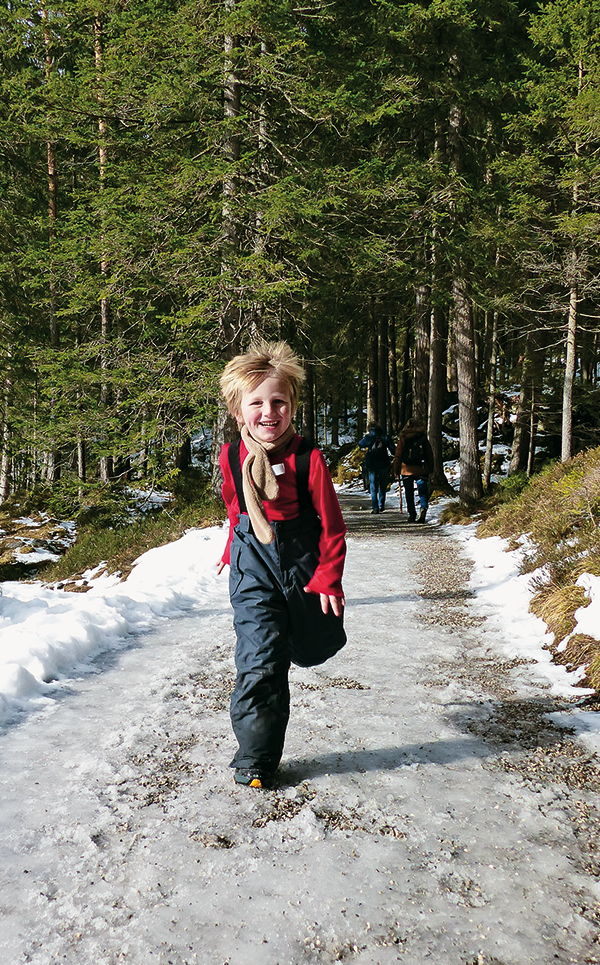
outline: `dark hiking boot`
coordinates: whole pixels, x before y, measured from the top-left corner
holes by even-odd
[[[377,514],[379,513],[379,509],[372,509],[371,512],[371,514]]]
[[[236,768],[234,774],[234,781],[238,784],[255,788],[264,788],[268,786],[270,778],[269,774],[256,768]]]
[[[416,514],[409,514],[409,522],[414,523],[416,520]]]
[[[425,523],[427,511],[426,509],[421,509],[417,522],[420,523]]]

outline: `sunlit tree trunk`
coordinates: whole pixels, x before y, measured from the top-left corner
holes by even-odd
[[[53,351],[59,349],[59,333],[56,308],[56,292],[54,259],[57,229],[58,209],[57,194],[58,190],[56,146],[50,137],[46,145],[48,188],[48,239],[50,256],[49,269],[49,323],[50,346]],[[43,5],[41,11],[44,28],[45,56],[45,77],[47,85],[51,83],[54,67],[54,58],[52,50],[52,42],[47,9]],[[52,445],[44,455],[44,474],[47,482],[52,483],[57,482],[60,477],[60,455]],[[51,408],[50,421],[54,421],[55,400],[52,396],[50,403]]]
[[[571,458],[573,451],[573,393],[576,365],[576,349],[578,309],[578,291],[574,285],[570,291],[566,345],[566,358],[563,388],[562,407],[561,454],[561,461],[564,462]]]
[[[7,375],[4,382],[4,390],[2,402],[2,420],[0,430],[0,442],[2,449],[0,459],[0,503],[4,502],[10,493],[10,470],[11,466],[10,437],[9,411],[12,388],[12,381],[11,376]],[[9,359],[11,355],[11,350],[9,346],[7,352]]]
[[[378,422],[384,431],[387,431],[388,369],[387,320],[379,304],[378,323],[377,322],[378,333]]]
[[[412,414],[421,424],[426,425],[428,416],[429,377],[430,371],[430,299],[428,286],[422,285],[416,289],[415,308],[414,359],[413,394]]]
[[[456,372],[458,387],[460,459],[460,499],[464,502],[476,500],[482,496],[482,482],[479,461],[477,429],[477,392],[474,337],[472,311],[463,269],[457,262],[454,266],[453,292],[454,312],[454,340],[456,355]],[[450,110],[448,142],[453,173],[459,175],[462,168],[462,151],[461,140],[462,114],[460,108],[455,106]],[[456,219],[456,214],[453,206],[453,214]]]
[[[475,366],[473,347],[473,333],[471,309],[464,279],[458,277],[453,280],[453,293],[455,316],[456,358],[458,387],[460,458],[460,486],[459,493],[461,501],[467,502],[479,499],[482,494],[482,484],[478,448],[477,425],[477,392]]]
[[[240,245],[236,220],[237,181],[237,166],[240,156],[240,136],[237,125],[241,106],[241,86],[237,73],[235,53],[239,45],[239,38],[229,30],[224,37],[223,113],[226,124],[226,130],[223,152],[225,171],[222,182],[221,276],[223,281],[220,320],[220,336],[223,360],[230,360],[240,351],[242,340],[242,321],[241,312],[234,290],[235,260]],[[211,456],[211,488],[214,495],[219,497],[221,488],[221,477],[218,459],[222,444],[237,438],[238,427],[234,418],[228,412],[223,401],[219,397],[217,415],[213,428],[213,438]],[[225,15],[230,15],[235,10],[236,0],[224,0]]]
[[[435,307],[431,313],[431,328],[430,343],[431,347],[430,372],[429,410],[428,421],[428,437],[432,448],[434,460],[434,470],[430,477],[430,483],[432,487],[448,491],[452,489],[445,475],[443,455],[442,418],[445,397],[446,377],[446,332],[445,317],[441,308]]]
[[[393,435],[397,434],[399,430],[399,412],[398,379],[396,349],[396,327],[394,314],[392,312],[388,319],[388,374],[390,389],[390,430]]]
[[[369,306],[369,333],[370,331],[368,366],[367,381],[367,425],[377,422],[378,416],[378,362],[379,358],[378,349],[378,337],[375,329],[373,299],[370,299]]]
[[[561,451],[561,461],[564,462],[571,458],[573,451],[573,394],[576,366],[576,352],[578,317],[578,289],[576,284],[571,282],[567,326],[565,372],[563,388],[562,412]],[[579,199],[579,187],[576,175],[572,190],[572,212],[577,210]],[[584,75],[583,64],[580,60],[578,67],[578,95],[582,91]],[[575,249],[571,254],[572,266],[572,278],[577,273],[577,253]],[[580,153],[580,144],[576,141],[575,148],[575,156],[577,161]]]
[[[490,486],[492,466],[493,442],[493,436],[495,420],[496,398],[497,358],[498,313],[494,311],[491,329],[491,344],[489,378],[488,405],[488,413],[484,470],[484,485],[486,489]]]
[[[102,79],[103,63],[103,27],[99,15],[94,22],[94,44],[96,75],[98,82],[98,92],[97,96],[99,109],[98,124],[99,187],[101,204],[101,246],[100,271],[103,281],[107,281],[108,271],[108,264],[105,252],[106,217],[103,196],[105,190],[108,161],[107,137],[108,127],[103,112]],[[108,411],[111,401],[111,392],[108,375],[109,362],[110,318],[109,298],[104,293],[100,300],[100,338],[101,344],[100,363],[102,374],[100,393],[101,404],[104,412]],[[105,452],[100,455],[99,466],[99,474],[102,482],[108,482],[112,475],[112,456]],[[105,447],[109,441],[105,438]]]

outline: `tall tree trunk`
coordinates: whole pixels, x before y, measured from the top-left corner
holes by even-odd
[[[365,433],[365,405],[364,376],[363,369],[361,364],[358,375],[357,396],[358,394],[357,407],[357,437],[359,441],[362,438]]]
[[[103,27],[100,17],[96,17],[94,24],[94,40],[95,64],[98,87],[97,97],[99,110],[98,128],[99,187],[101,203],[101,245],[100,272],[105,282],[108,274],[108,264],[105,252],[105,205],[102,199],[105,190],[108,161],[108,151],[106,141],[108,129],[103,112],[102,78],[103,64]],[[103,411],[107,412],[111,402],[111,393],[108,375],[109,364],[110,310],[108,297],[104,293],[100,300],[100,312],[101,330],[100,334],[101,348],[100,363],[102,375],[100,398]],[[106,451],[100,455],[99,466],[100,481],[108,483],[112,475],[113,465],[112,456]],[[105,449],[109,442],[106,437],[104,443]]]
[[[49,278],[50,348],[57,351],[59,345],[59,334],[56,307],[56,295],[54,259],[57,228],[58,210],[57,190],[58,186],[56,148],[54,142],[50,139],[46,143],[48,187],[48,237],[50,258],[49,262]],[[44,25],[45,59],[45,82],[50,83],[54,68],[54,59],[47,10],[44,4],[41,12]],[[51,484],[57,482],[60,477],[60,453],[51,445],[44,458],[46,481]],[[53,395],[50,402],[51,410],[50,419],[53,424],[56,401]]]
[[[473,340],[473,333],[471,309],[465,280],[457,276],[453,282],[453,294],[455,314],[456,356],[458,386],[460,457],[460,483],[459,494],[462,502],[469,502],[479,499],[482,494],[482,484],[479,460],[477,429],[477,392]]]
[[[562,463],[570,459],[573,453],[573,393],[576,365],[576,351],[578,316],[578,288],[576,284],[571,284],[570,291],[566,343],[566,355],[562,405],[561,458]],[[572,198],[571,209],[574,214],[578,210],[579,188],[576,178],[572,190]],[[578,63],[578,95],[582,91],[584,75],[583,61]],[[577,262],[577,251],[573,250],[571,258],[573,269],[572,274],[575,274]],[[578,140],[575,145],[575,156],[577,161],[580,153],[580,145]]]
[[[314,363],[310,360],[305,360],[305,366],[306,378],[303,393],[303,435],[313,446],[315,443],[315,417],[314,394]]]
[[[532,392],[532,355],[531,337],[527,342],[522,363],[521,384],[518,406],[514,428],[514,432],[509,470],[509,475],[526,470],[527,466],[530,437],[530,419]]]
[[[400,397],[400,429],[404,426],[411,410],[412,398],[412,390],[410,376],[411,342],[411,328],[407,325],[405,332],[403,351],[403,362]]]
[[[430,343],[431,347],[428,428],[428,437],[432,448],[434,460],[434,470],[430,477],[430,485],[445,492],[453,491],[444,473],[443,450],[442,417],[444,406],[446,382],[446,361],[445,357],[446,337],[445,317],[441,308],[435,307],[431,313],[431,330]]]
[[[414,346],[414,366],[412,414],[421,424],[426,425],[428,416],[429,377],[430,371],[430,300],[429,287],[422,285],[417,287],[415,300],[416,306]]]
[[[12,390],[12,379],[8,374],[5,379],[4,386],[0,440],[2,449],[0,459],[0,503],[3,503],[7,498],[10,492],[10,474],[11,464],[9,410],[10,404],[10,397]],[[9,346],[8,351],[9,358],[12,353]]]
[[[385,433],[387,431],[388,371],[387,321],[384,314],[380,309],[378,316],[378,404],[378,416],[377,420]]]
[[[479,459],[477,429],[477,391],[475,357],[475,345],[471,304],[468,296],[467,285],[462,267],[455,263],[453,285],[454,319],[454,341],[456,353],[456,371],[458,391],[460,457],[460,482],[459,493],[462,503],[479,499],[482,494],[482,483]],[[460,107],[454,106],[450,109],[448,140],[452,172],[458,176],[462,169],[462,113]],[[454,201],[451,208],[455,226],[459,224]]]
[[[335,447],[339,446],[339,398],[336,384],[333,385],[331,391],[331,404],[330,408],[331,430],[331,445]]]
[[[398,390],[398,378],[396,348],[396,326],[394,313],[391,311],[388,321],[388,374],[390,389],[390,427],[392,435],[397,435],[399,431],[399,422],[400,418]]]
[[[369,328],[370,334],[368,363],[367,386],[367,425],[377,422],[378,416],[378,340],[377,333],[374,329],[373,309],[371,299],[369,314]]]
[[[493,436],[495,421],[496,397],[498,316],[498,312],[493,312],[492,326],[490,326],[491,334],[489,373],[488,412],[484,469],[484,485],[486,489],[490,487],[492,466]]]
[[[569,460],[573,453],[573,393],[576,364],[576,349],[578,305],[578,292],[576,287],[572,287],[570,293],[566,345],[566,358],[562,404],[561,458],[562,463]]]
[[[223,358],[227,361],[240,352],[242,341],[242,320],[240,307],[235,297],[233,281],[234,263],[239,244],[235,207],[237,195],[237,163],[240,157],[240,136],[237,127],[241,104],[241,88],[234,61],[234,53],[239,45],[239,38],[229,31],[224,38],[223,112],[226,123],[226,134],[223,150],[225,169],[222,184],[222,227],[221,272],[223,287],[219,324]],[[211,455],[211,489],[215,497],[219,498],[222,482],[218,459],[222,444],[237,438],[238,426],[226,409],[224,401],[219,397],[217,415],[213,428],[213,437]],[[226,15],[232,14],[236,5],[236,0],[224,0]]]

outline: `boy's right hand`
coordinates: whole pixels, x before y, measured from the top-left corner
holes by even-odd
[[[217,568],[217,574],[220,575],[224,569],[227,564],[222,560],[221,560],[216,564]]]
[[[342,615],[345,604],[345,598],[332,595],[328,595],[320,592],[320,597],[321,607],[324,614],[327,614],[330,608],[337,617],[341,617]]]

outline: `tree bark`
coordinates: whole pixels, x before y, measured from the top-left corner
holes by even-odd
[[[7,374],[4,384],[4,392],[2,412],[1,437],[1,444],[2,448],[0,460],[0,503],[3,503],[7,498],[10,492],[10,475],[11,465],[9,412],[10,398],[12,387],[12,379]],[[10,347],[8,353],[10,357]]]
[[[306,378],[303,393],[303,435],[313,446],[315,443],[315,418],[314,395],[314,366],[311,360],[305,360],[305,366]]]
[[[416,309],[414,347],[414,368],[412,413],[423,425],[427,425],[428,411],[429,381],[430,367],[430,298],[428,286],[422,285],[417,288],[415,302]]]
[[[224,39],[223,111],[226,124],[226,136],[222,153],[227,166],[222,180],[221,231],[221,275],[223,286],[219,323],[222,358],[226,361],[238,354],[241,348],[241,337],[242,321],[240,308],[235,295],[233,280],[234,261],[239,245],[235,208],[237,193],[237,177],[236,166],[240,156],[240,136],[236,126],[241,106],[241,88],[234,61],[234,53],[239,44],[239,39],[231,33],[226,33]],[[218,459],[222,445],[235,439],[238,433],[238,426],[219,395],[217,406],[218,411],[213,427],[213,437],[211,453],[211,490],[215,498],[220,498],[222,481]],[[225,14],[230,14],[235,8],[237,0],[224,0]]]
[[[49,263],[49,278],[50,348],[56,351],[59,347],[59,333],[56,310],[56,290],[54,274],[54,260],[58,213],[58,183],[56,150],[54,142],[49,138],[46,145],[48,186],[48,221]],[[50,83],[54,68],[54,60],[51,43],[51,36],[48,23],[48,10],[42,5],[42,17],[44,25],[45,59],[45,82]],[[51,445],[44,458],[46,481],[52,484],[60,479],[60,455]],[[50,416],[51,424],[54,420],[55,400],[53,396],[50,401],[51,411]]]
[[[492,466],[493,438],[496,402],[497,353],[498,313],[494,311],[491,328],[491,335],[489,373],[488,414],[486,438],[486,447],[484,467],[484,485],[486,489],[490,486]]]
[[[511,455],[509,466],[509,475],[526,470],[527,466],[529,447],[530,416],[532,392],[531,370],[532,364],[530,341],[528,341],[522,363],[521,384],[517,414],[515,424]]]
[[[445,319],[443,311],[438,306],[431,311],[431,330],[430,343],[431,347],[430,370],[430,381],[428,427],[428,437],[432,448],[434,459],[434,470],[430,477],[430,486],[447,492],[453,490],[444,473],[443,452],[442,419],[445,398],[446,376],[445,345],[446,345]]]
[[[390,313],[388,320],[388,374],[390,389],[390,427],[392,435],[397,435],[399,431],[399,424],[400,414],[399,410],[398,379],[396,348],[396,327],[394,314]]]
[[[567,328],[565,373],[563,388],[562,412],[561,451],[561,461],[565,462],[573,456],[573,394],[576,366],[576,360],[578,313],[578,289],[577,284],[571,282],[570,291]],[[572,188],[571,209],[573,213],[577,212],[579,197],[579,186],[576,178]],[[584,68],[582,60],[578,65],[578,95],[582,91],[584,75]],[[577,252],[574,248],[572,255],[573,275],[576,271],[577,257]],[[578,140],[575,145],[575,157],[577,163],[580,153],[580,145]]]
[[[378,422],[385,433],[387,431],[388,369],[387,321],[385,316],[380,309],[378,317],[378,407]]]
[[[457,276],[453,283],[453,292],[455,316],[456,355],[458,387],[460,458],[460,501],[469,503],[482,497],[482,484],[479,460],[477,429],[477,394],[471,309],[465,280]]]
[[[573,392],[575,375],[576,361],[577,319],[578,292],[576,287],[572,287],[570,293],[566,345],[566,358],[562,404],[561,458],[562,463],[569,460],[573,453]]]
[[[105,188],[108,160],[108,151],[106,143],[107,125],[103,112],[103,99],[101,91],[101,79],[103,67],[103,29],[101,19],[97,16],[94,22],[94,43],[96,75],[98,82],[98,93],[97,97],[99,110],[98,131],[99,188],[102,207],[101,218],[101,242],[102,250],[100,262],[100,272],[104,281],[108,278],[108,264],[105,252],[105,211],[102,199]],[[108,376],[109,362],[110,316],[109,299],[104,293],[100,300],[100,312],[101,330],[100,334],[101,348],[100,363],[102,375],[100,398],[103,411],[107,413],[111,400],[111,391]],[[109,453],[105,452],[100,455],[99,466],[100,480],[106,484],[111,480],[113,469],[113,459]],[[110,442],[105,437],[105,446]]]
[[[377,422],[378,414],[378,385],[377,381],[378,373],[378,338],[373,326],[373,317],[372,306],[370,306],[369,316],[370,324],[369,330],[371,334],[369,344],[368,372],[367,377],[367,425]]]

